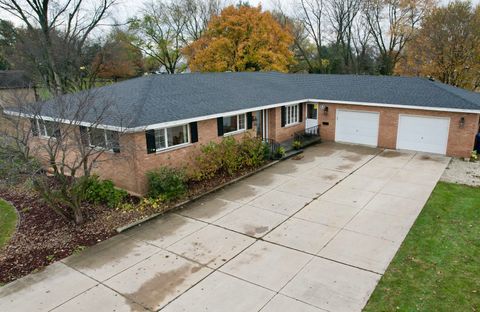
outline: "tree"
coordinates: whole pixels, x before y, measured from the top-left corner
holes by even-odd
[[[363,14],[370,33],[376,45],[380,59],[380,73],[386,75],[391,75],[398,61],[405,46],[412,38],[422,19],[433,5],[432,0],[365,0],[363,7]]]
[[[0,19],[0,70],[10,69],[11,65],[8,59],[11,54],[14,53],[13,48],[16,42],[16,31],[14,25],[9,21]]]
[[[289,48],[293,42],[293,38],[289,31],[281,26],[269,12],[262,12],[261,7],[250,7],[242,5],[237,7],[231,6],[224,9],[219,16],[213,17],[202,37],[186,47],[184,51],[188,58],[189,66],[192,71],[251,71],[272,70],[286,72],[294,61],[293,54]]]
[[[107,16],[108,11],[116,0],[107,0],[97,1],[95,5],[84,0],[42,0],[23,1],[17,0],[0,0],[0,8],[4,10],[20,20],[25,27],[23,35],[19,37],[25,47],[35,48],[18,50],[17,53],[23,53],[25,60],[31,60],[31,65],[36,71],[37,75],[52,94],[57,95],[78,87],[82,82],[81,66],[83,54],[83,49],[91,33]]]
[[[159,66],[163,67],[167,73],[172,74],[184,70],[179,67],[181,58],[181,50],[184,46],[185,16],[178,6],[172,3],[159,1],[148,5],[143,16],[140,18],[131,19],[130,24],[130,29],[135,35],[134,44],[146,54],[158,62]]]
[[[109,159],[104,156],[106,149],[115,152],[120,158],[125,154],[117,154],[120,149],[124,150],[131,147],[123,145],[120,147],[119,142],[124,133],[120,131],[105,132],[102,126],[107,120],[116,119],[122,124],[131,122],[135,117],[122,115],[107,96],[96,89],[92,89],[65,96],[60,96],[48,102],[38,102],[32,103],[22,99],[6,108],[8,120],[14,126],[1,134],[0,138],[0,144],[4,138],[11,139],[10,147],[15,149],[17,153],[23,153],[23,158],[28,159],[32,156],[38,159],[49,173],[51,177],[41,174],[37,171],[32,173],[33,184],[35,188],[45,200],[49,207],[65,219],[72,220],[77,224],[83,223],[85,219],[83,205],[87,183],[95,164]],[[43,118],[47,114],[50,118]],[[0,146],[0,157],[2,151]]]
[[[117,29],[110,34],[101,50],[96,56],[92,66],[97,72],[98,77],[106,79],[112,79],[116,81],[120,78],[129,78],[138,76],[142,73],[143,61],[142,52],[131,43],[131,39],[129,34]]]
[[[407,45],[404,59],[396,68],[397,73],[402,74],[420,76],[430,76],[445,83],[474,90],[479,87],[480,79],[480,5],[474,11],[469,1],[455,1],[444,7],[435,8],[425,19],[421,29],[417,33],[413,41]]]

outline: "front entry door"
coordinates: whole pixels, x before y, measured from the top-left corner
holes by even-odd
[[[307,110],[306,108],[307,114],[305,122],[306,133],[310,132],[314,133],[318,130],[315,128],[313,128],[318,126],[318,104],[308,103],[307,104]]]

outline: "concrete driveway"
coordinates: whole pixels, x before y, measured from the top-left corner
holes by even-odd
[[[50,266],[40,273],[30,275],[0,289],[0,311],[141,311],[148,310],[177,311],[360,311],[363,307],[414,222],[448,163],[449,158],[410,152],[402,152],[336,144],[323,144],[306,149],[302,159],[290,159],[203,199],[180,211],[166,215]]]

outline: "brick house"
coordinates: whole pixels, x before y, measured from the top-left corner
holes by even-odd
[[[163,165],[174,166],[187,165],[201,145],[228,136],[239,138],[248,133],[279,142],[290,140],[296,132],[318,127],[322,140],[376,146],[384,148],[413,150],[459,157],[469,157],[474,145],[475,135],[479,130],[480,108],[480,94],[421,78],[368,76],[264,73],[195,73],[197,74],[153,75],[134,79],[95,89],[96,99],[108,99],[123,118],[108,115],[94,128],[88,129],[93,122],[91,114],[79,121],[79,131],[88,131],[89,146],[107,148],[94,171],[103,178],[113,180],[116,185],[133,193],[142,194],[146,192],[146,172]],[[36,142],[41,143],[41,137],[53,136],[47,122],[66,118],[59,117],[53,102],[42,103],[41,117],[44,124],[37,123],[40,138]],[[5,114],[17,114],[12,110],[6,109]]]

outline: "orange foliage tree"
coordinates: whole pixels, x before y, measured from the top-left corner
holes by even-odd
[[[293,42],[293,38],[290,32],[279,24],[268,11],[262,12],[261,6],[253,7],[242,5],[237,7],[231,6],[224,9],[219,16],[213,17],[203,35],[185,48],[183,52],[187,57],[191,71],[217,72],[228,71],[275,71],[286,72],[294,62],[294,56],[290,48]]]

